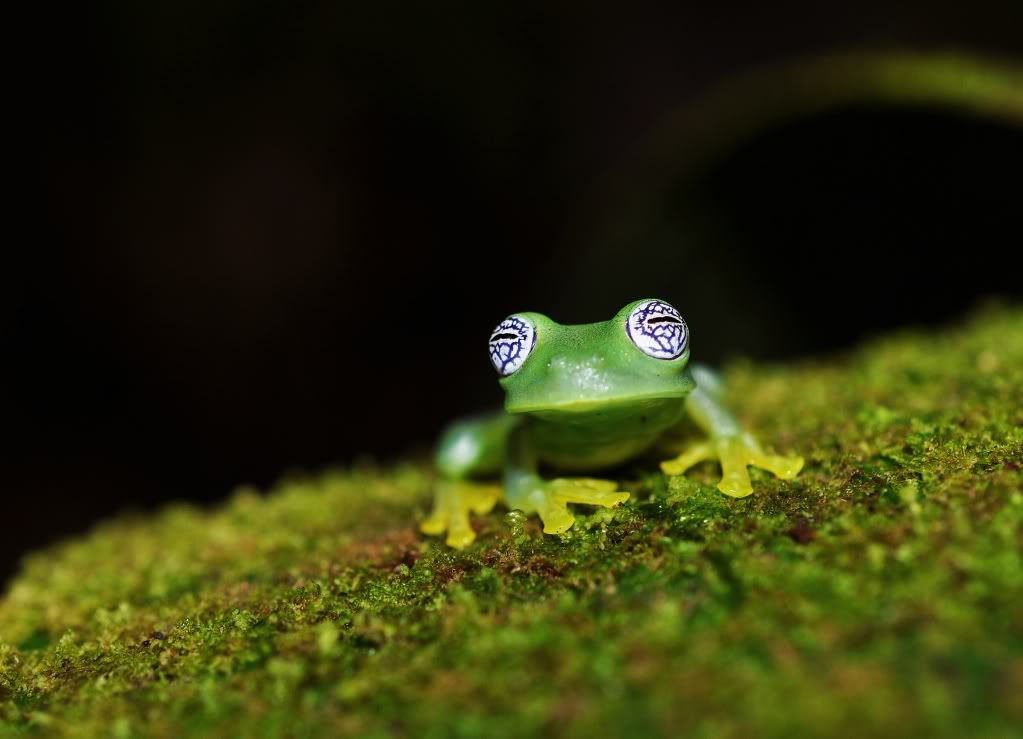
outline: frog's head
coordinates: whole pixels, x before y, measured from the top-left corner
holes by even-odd
[[[539,313],[519,313],[508,317],[494,329],[489,344],[491,361],[501,376],[500,383],[506,391],[505,409],[510,413],[585,412],[643,401],[685,397],[694,385],[686,366],[689,358],[688,329],[680,313],[665,301],[646,299],[629,303],[610,321],[581,325],[561,325]]]

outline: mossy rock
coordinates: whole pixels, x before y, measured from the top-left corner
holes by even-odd
[[[1002,307],[981,311],[968,323],[940,333],[907,332],[877,340],[844,357],[784,366],[732,365],[726,375],[739,415],[773,448],[805,455],[806,470],[792,483],[753,470],[756,494],[738,501],[718,494],[712,464],[670,480],[645,460],[619,472],[634,499],[615,511],[577,508],[577,525],[564,537],[543,536],[534,521],[499,510],[474,520],[481,537],[461,553],[416,532],[430,499],[430,469],[417,461],[381,469],[367,466],[285,481],[266,495],[243,489],[215,511],[178,504],[152,516],[123,517],[67,543],[30,556],[0,604],[0,734],[134,737],[656,735],[707,737],[786,736],[1020,736],[1023,708],[1023,310]]]

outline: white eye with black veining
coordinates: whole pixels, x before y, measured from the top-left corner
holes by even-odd
[[[661,359],[670,360],[678,358],[685,352],[688,341],[688,331],[684,320],[679,312],[669,304],[660,300],[648,300],[637,305],[629,315],[626,324],[626,330],[633,343],[647,355]]]
[[[489,350],[492,363],[501,376],[507,376],[518,370],[523,364],[535,345],[536,339],[536,333],[535,328],[529,320],[521,316],[512,315],[500,323],[493,331],[489,341]]]

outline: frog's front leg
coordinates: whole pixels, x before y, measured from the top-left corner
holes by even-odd
[[[570,528],[575,520],[568,508],[568,503],[594,505],[611,508],[621,504],[629,498],[630,494],[617,489],[617,482],[590,478],[558,478],[546,480],[539,475],[536,455],[531,445],[527,426],[521,426],[513,431],[509,439],[505,476],[505,497],[510,508],[538,514],[543,522],[543,532],[551,534],[562,533]]]
[[[686,400],[686,411],[709,436],[707,441],[694,444],[677,457],[662,463],[661,468],[666,474],[679,475],[699,462],[717,458],[722,466],[722,478],[718,486],[723,493],[735,497],[744,497],[753,492],[747,468],[750,465],[769,470],[781,479],[794,479],[804,464],[803,457],[772,455],[764,452],[751,434],[743,430],[724,404],[720,380],[710,369],[695,365],[692,372],[697,385]]]

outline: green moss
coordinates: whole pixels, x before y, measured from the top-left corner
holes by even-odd
[[[536,522],[501,510],[475,520],[481,537],[471,550],[456,553],[415,532],[429,501],[430,473],[418,462],[380,469],[366,467],[285,481],[267,495],[244,489],[215,511],[176,504],[155,516],[114,519],[81,538],[31,556],[0,604],[0,734],[71,736],[478,736],[652,734],[722,737],[795,735],[1013,737],[1023,718],[1023,310],[991,308],[964,326],[939,334],[906,333],[878,340],[843,358],[785,366],[733,365],[727,376],[742,417],[778,450],[796,450],[807,458],[807,469],[791,484],[754,471],[757,494],[737,501],[716,493],[712,465],[669,481],[644,461],[622,472],[635,499],[616,511],[581,509],[577,526],[562,538],[540,536]]]

